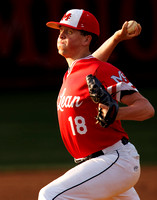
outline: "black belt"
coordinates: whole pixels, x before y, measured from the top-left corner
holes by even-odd
[[[99,151],[94,153],[86,157],[78,159],[74,159],[75,163],[79,164],[90,159],[98,157],[105,154],[103,152],[102,150]],[[123,137],[121,140],[122,144],[125,145],[129,142],[127,138]]]

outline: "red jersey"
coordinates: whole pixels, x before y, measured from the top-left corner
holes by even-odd
[[[77,159],[85,157],[93,153],[106,148],[112,145],[120,140],[124,137],[128,138],[127,134],[121,126],[121,122],[117,120],[107,128],[103,128],[98,124],[96,124],[96,119],[98,104],[95,104],[90,97],[86,81],[86,76],[91,74],[97,77],[104,86],[110,93],[114,91],[118,94],[117,90],[123,90],[127,88],[132,87],[128,80],[120,70],[108,63],[99,61],[99,60],[89,55],[88,57],[81,59],[75,61],[72,65],[70,69],[64,75],[62,87],[61,87],[57,102],[58,116],[59,123],[61,135],[64,143],[67,149],[73,157]],[[120,100],[117,94],[114,98],[117,100]]]

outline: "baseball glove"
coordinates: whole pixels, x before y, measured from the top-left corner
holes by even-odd
[[[100,103],[105,105],[109,108],[107,113],[106,116],[103,116],[102,108],[99,108],[98,110],[98,114],[96,118],[97,122],[98,123],[103,127],[107,127],[115,121],[118,111],[119,107],[117,103],[105,89],[104,87],[98,79],[94,76],[90,74],[86,78],[86,80],[88,87],[91,99],[96,103]]]

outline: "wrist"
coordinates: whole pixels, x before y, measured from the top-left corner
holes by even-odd
[[[122,36],[121,38],[121,35],[120,31],[122,30],[120,30],[116,31],[113,35],[113,40],[115,41],[113,42],[117,44],[123,40]]]

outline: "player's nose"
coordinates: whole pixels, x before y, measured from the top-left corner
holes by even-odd
[[[65,31],[61,30],[63,31],[60,31],[59,38],[61,39],[65,39],[66,36]]]

